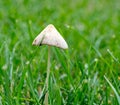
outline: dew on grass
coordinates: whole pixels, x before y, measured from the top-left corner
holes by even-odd
[[[8,67],[7,64],[3,65],[2,68],[3,70],[7,70]]]

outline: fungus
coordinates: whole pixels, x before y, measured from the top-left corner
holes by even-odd
[[[49,74],[50,74],[50,55],[51,57],[50,52],[50,47],[53,46],[58,47],[62,49],[68,49],[68,46],[66,42],[54,26],[55,25],[49,24],[39,35],[35,38],[32,44],[32,45],[37,46],[48,45],[48,55],[47,68],[47,72],[46,83],[45,84],[48,91]],[[45,96],[45,105],[48,105],[48,92],[47,92]]]

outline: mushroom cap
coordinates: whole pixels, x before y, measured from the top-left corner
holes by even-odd
[[[57,30],[54,26],[55,25],[49,24],[39,35],[35,38],[32,44],[32,45],[41,46],[39,45],[44,45],[55,46],[63,49],[67,49],[68,47],[67,43],[66,42]]]

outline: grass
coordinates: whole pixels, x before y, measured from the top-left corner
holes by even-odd
[[[69,49],[65,51],[52,47],[51,66],[51,70],[49,84],[49,101],[50,105],[120,105],[120,42],[120,1],[118,0],[90,0],[66,0],[62,1],[62,0],[57,1],[53,0],[6,0],[1,0],[0,3],[0,69],[0,105],[32,105],[43,104],[45,94],[46,93],[42,92],[45,82],[46,74],[47,50],[47,46],[37,47],[32,46],[32,42],[34,38],[38,35],[40,31],[50,23],[54,24],[59,31],[63,36],[69,45]]]

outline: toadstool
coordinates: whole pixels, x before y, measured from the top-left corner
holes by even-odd
[[[58,47],[62,49],[68,49],[68,46],[66,42],[54,26],[55,25],[49,24],[39,35],[35,38],[32,44],[32,45],[39,46],[44,45],[48,45],[48,55],[47,68],[47,72],[46,83],[45,84],[48,91],[49,73],[50,75],[50,47],[53,46]],[[48,92],[45,97],[45,105],[48,105]]]

